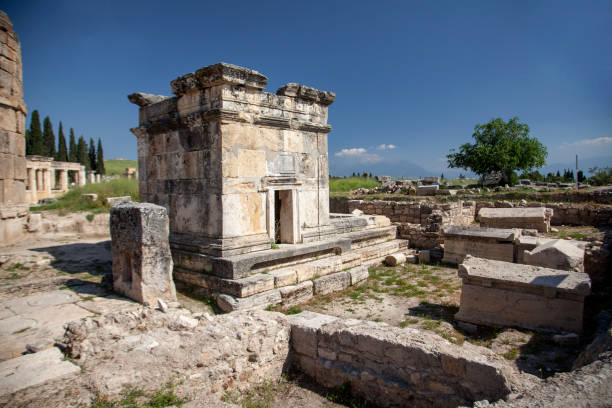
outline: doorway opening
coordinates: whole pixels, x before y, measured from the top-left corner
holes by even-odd
[[[293,209],[292,190],[274,190],[274,237],[276,243],[295,243],[294,230],[294,218]]]

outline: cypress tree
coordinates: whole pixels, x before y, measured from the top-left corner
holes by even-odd
[[[66,141],[65,136],[63,132],[63,126],[61,120],[59,124],[58,139],[58,150],[56,156],[56,160],[66,162],[68,161],[68,155]]]
[[[25,136],[25,141],[26,155],[31,155],[32,147],[30,130],[28,129],[26,129]]]
[[[98,140],[97,153],[97,169],[99,174],[104,175],[106,174],[103,154],[103,150],[102,145],[100,137]]]
[[[36,155],[43,155],[43,135],[41,129],[39,114],[37,110],[33,110],[32,114],[30,127],[31,149],[31,154]]]
[[[73,162],[78,162],[78,158],[77,147],[76,141],[73,128],[70,128],[69,140],[69,144],[68,161]]]
[[[81,135],[78,140],[77,147],[77,156],[78,160],[77,161],[81,164],[85,166],[86,170],[90,170],[90,165],[88,155],[88,151],[87,144],[85,141],[84,137]]]
[[[88,154],[88,158],[89,166],[91,170],[95,171],[97,170],[96,161],[96,157],[95,144],[93,138],[90,138]]]
[[[53,130],[52,124],[49,116],[46,116],[43,122],[43,155],[49,157],[55,157],[55,136]]]

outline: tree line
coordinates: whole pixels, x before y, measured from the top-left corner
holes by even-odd
[[[104,163],[103,149],[101,139],[98,138],[97,149],[93,138],[90,137],[89,146],[82,134],[77,140],[72,127],[69,131],[69,143],[67,144],[62,122],[59,121],[57,149],[55,135],[50,118],[46,116],[43,121],[43,126],[41,127],[39,112],[34,110],[31,116],[30,128],[26,130],[26,155],[38,155],[50,157],[57,161],[72,162],[79,163],[85,166],[87,170],[91,170],[103,175],[106,174]]]

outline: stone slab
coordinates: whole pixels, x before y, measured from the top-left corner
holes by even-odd
[[[470,323],[495,326],[513,326],[536,330],[557,330],[575,332],[582,332],[584,299],[590,292],[590,280],[587,274],[557,270],[534,266],[478,258],[468,255],[459,268],[458,276],[462,278],[460,311],[455,315],[455,319]]]
[[[582,248],[567,240],[558,240],[550,241],[542,245],[537,246],[532,250],[523,252],[523,262],[526,264],[539,266],[556,269],[579,272],[584,270],[583,266],[585,251],[583,246]]]
[[[244,298],[238,298],[225,294],[221,294],[217,296],[217,304],[223,312],[231,312],[237,310],[247,310],[264,309],[269,306],[273,306],[282,302],[282,298],[279,290],[275,289],[275,290],[268,291]]]
[[[339,272],[313,280],[314,286],[314,295],[323,295],[328,294],[334,292],[343,290],[349,287],[351,283],[351,274],[347,272]]]
[[[212,265],[212,270],[210,273],[217,276],[230,279],[235,279],[246,277],[254,266],[260,264],[269,264],[280,263],[297,257],[319,252],[334,250],[341,253],[350,251],[351,240],[347,238],[338,239],[287,246],[282,246],[278,249],[273,249],[238,255],[229,257],[219,258],[211,257]]]
[[[470,239],[490,239],[496,241],[507,241],[512,242],[520,236],[520,230],[515,229],[490,228],[470,226],[456,226],[451,225],[441,227],[441,232],[444,237],[458,237]]]
[[[589,295],[591,286],[589,276],[584,273],[570,272],[535,266],[511,263],[468,256],[459,267],[458,275],[465,281],[478,281],[487,284],[496,282],[512,284],[518,287],[550,289],[554,292],[572,293],[583,296]]]
[[[49,381],[55,380],[72,374],[76,374],[80,372],[80,368],[76,365],[64,359],[62,353],[56,348],[52,348],[33,354],[29,354],[0,363],[0,396],[8,395],[29,387],[43,384]]]
[[[305,303],[313,297],[313,281],[306,281],[296,285],[281,287],[280,292],[282,299],[282,306],[290,306]]]

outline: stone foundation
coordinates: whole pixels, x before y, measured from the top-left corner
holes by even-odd
[[[433,334],[415,329],[390,327],[384,324],[351,319],[347,320],[311,312],[303,312],[288,318],[292,326],[291,335],[294,365],[321,384],[327,387],[338,387],[349,381],[352,392],[381,407],[398,406],[423,407],[453,407],[470,404],[481,399],[495,400],[505,397],[511,390],[510,376],[500,357],[487,349],[466,343],[461,346],[454,345]]]
[[[587,274],[563,271],[534,266],[510,263],[467,256],[459,268],[458,276],[462,278],[461,304],[459,312],[455,315],[455,319],[471,323],[495,326],[514,326],[537,330],[557,330],[575,332],[582,332],[584,299],[590,292],[591,284]]]

